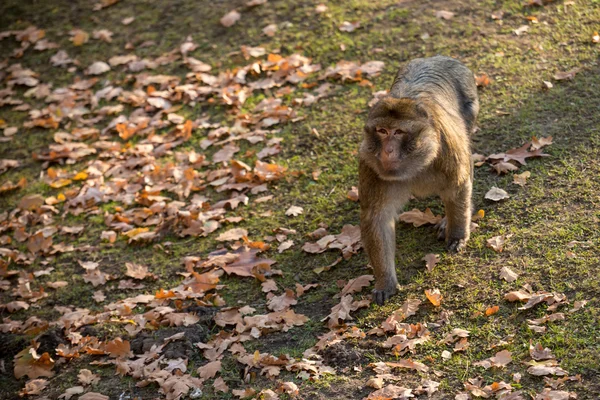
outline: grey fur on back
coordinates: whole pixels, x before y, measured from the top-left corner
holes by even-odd
[[[444,56],[434,56],[436,57],[414,59],[399,70],[390,91],[391,96],[397,98],[411,98],[417,100],[423,95],[427,93],[427,98],[432,99],[439,104],[444,111],[457,122],[461,119],[465,121],[468,134],[472,134],[479,109],[479,105],[476,84],[473,73],[463,64],[458,60]]]

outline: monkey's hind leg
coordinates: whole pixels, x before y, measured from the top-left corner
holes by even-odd
[[[446,217],[440,223],[440,228],[445,228],[444,235],[447,245],[447,249],[452,252],[456,252],[460,251],[465,247],[470,235],[471,211],[471,203],[472,183],[469,181],[451,195],[442,197],[446,211]],[[442,236],[439,233],[438,237]]]

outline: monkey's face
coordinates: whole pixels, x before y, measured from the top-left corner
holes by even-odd
[[[419,173],[432,163],[437,155],[439,148],[439,137],[430,121],[428,111],[411,99],[397,99],[389,97],[384,99],[374,106],[370,113],[365,129],[364,139],[360,151],[361,158],[385,180],[409,180],[417,177]]]

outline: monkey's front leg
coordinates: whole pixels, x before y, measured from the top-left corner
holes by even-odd
[[[447,196],[443,196],[446,212],[446,217],[445,236],[448,250],[457,252],[462,250],[465,246],[470,236],[471,212],[471,202],[472,184],[470,180],[455,191]]]
[[[392,296],[396,293],[398,283],[395,268],[395,211],[390,208],[386,209],[363,209],[361,212],[361,235],[362,241],[374,271],[375,279],[375,288],[373,292],[373,299],[377,304],[381,305]]]

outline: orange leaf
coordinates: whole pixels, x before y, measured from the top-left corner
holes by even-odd
[[[495,305],[497,306],[494,306],[487,308],[485,312],[486,316],[490,316],[496,314],[499,310],[499,306]]]
[[[443,298],[439,290],[438,289],[435,289],[431,290],[425,290],[425,294],[428,300],[435,306],[440,306],[442,298]]]

